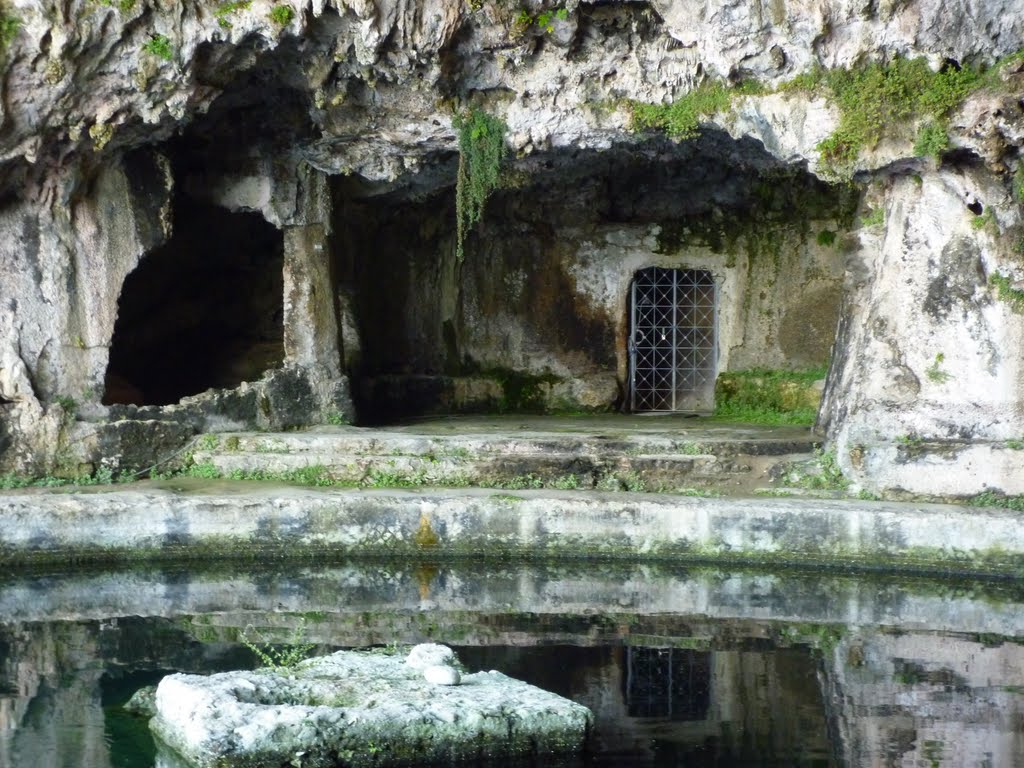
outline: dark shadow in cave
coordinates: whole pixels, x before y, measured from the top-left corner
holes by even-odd
[[[168,242],[145,256],[122,286],[105,385],[103,404],[167,405],[210,388],[229,388],[258,378],[267,369],[279,366],[283,359],[283,234],[256,213],[237,213],[180,197],[175,201],[174,234]]]

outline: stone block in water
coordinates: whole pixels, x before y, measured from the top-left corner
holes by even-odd
[[[164,678],[158,685],[152,730],[186,765],[248,768],[293,765],[314,768],[343,765],[351,768],[470,762],[505,766],[536,756],[572,754],[583,750],[594,717],[586,707],[495,671],[462,674],[458,684],[435,684],[424,673],[445,656],[416,651],[409,664],[403,656],[377,651],[345,651],[306,661],[291,669],[229,672],[206,676],[175,674]],[[458,664],[452,655],[448,664]]]

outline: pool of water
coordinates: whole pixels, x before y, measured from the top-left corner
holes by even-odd
[[[274,643],[300,632],[319,654],[339,648],[437,641],[453,645],[468,669],[498,669],[591,707],[597,721],[589,754],[572,765],[635,766],[1024,766],[1024,584],[851,576],[835,573],[692,570],[629,564],[386,563],[362,562],[276,564],[258,569],[184,567],[140,570],[25,573],[0,579],[0,768],[65,766],[95,768],[153,766],[158,757],[145,720],[122,707],[135,691],[174,671],[205,672],[253,667],[258,661],[239,636]]]

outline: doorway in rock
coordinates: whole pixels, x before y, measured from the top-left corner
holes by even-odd
[[[104,404],[167,405],[211,388],[231,388],[259,378],[265,370],[279,366],[283,359],[283,234],[258,213],[235,212],[179,196],[174,205],[174,234],[168,242],[146,255],[124,282],[120,296],[103,397]]]
[[[630,330],[629,345],[630,409],[634,412],[705,412],[713,410],[717,355],[717,291],[713,275],[705,270],[650,267],[636,272],[630,288]]]

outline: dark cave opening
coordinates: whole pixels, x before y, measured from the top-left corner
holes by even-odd
[[[174,205],[174,234],[168,242],[147,254],[125,281],[120,296],[105,385],[103,404],[167,405],[211,388],[228,388],[259,378],[263,371],[280,365],[283,359],[283,234],[256,213],[237,213],[179,196]]]

